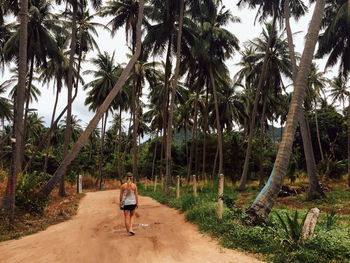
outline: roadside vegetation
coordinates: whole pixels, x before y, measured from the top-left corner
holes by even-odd
[[[229,183],[225,184],[223,199],[224,203],[223,218],[219,219],[217,214],[218,206],[218,181],[199,182],[198,186],[198,197],[194,198],[192,186],[182,180],[180,199],[176,199],[174,188],[170,196],[161,191],[160,185],[157,186],[157,192],[150,183],[145,190],[145,183],[139,183],[139,193],[151,197],[164,204],[174,208],[185,214],[186,220],[196,224],[199,230],[209,234],[218,240],[225,247],[255,253],[257,258],[271,262],[298,262],[303,263],[350,262],[350,218],[348,210],[350,206],[350,195],[346,188],[345,181],[327,181],[327,186],[332,187],[325,198],[307,202],[305,192],[295,196],[285,197],[279,197],[274,208],[270,214],[267,224],[260,226],[251,226],[247,215],[245,211],[262,188],[257,185],[250,185],[245,192],[238,191],[238,187]],[[314,233],[309,240],[304,241],[301,236],[301,229],[303,225],[303,221],[308,211],[308,207],[319,207],[321,211]],[[295,188],[305,185],[305,180],[298,180],[290,187]],[[335,202],[339,205],[334,206]]]

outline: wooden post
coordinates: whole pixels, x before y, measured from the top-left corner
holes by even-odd
[[[157,182],[157,176],[155,176],[154,185],[154,192],[156,192]]]
[[[225,175],[221,174],[219,176],[219,186],[218,193],[219,197],[218,202],[218,216],[221,220],[222,218],[223,202],[222,198],[224,187],[224,176]]]
[[[177,185],[176,194],[176,198],[179,199],[180,197],[180,177],[178,174],[177,179]]]
[[[194,197],[195,197],[199,196],[197,194],[197,188],[196,175],[193,175],[193,187]]]
[[[148,186],[148,181],[146,176],[145,181],[145,190],[147,190]]]

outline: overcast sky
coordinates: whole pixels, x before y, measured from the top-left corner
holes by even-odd
[[[261,34],[262,28],[259,23],[254,24],[256,10],[240,9],[236,7],[237,0],[223,0],[226,9],[231,9],[232,15],[240,17],[242,23],[232,23],[225,28],[236,35],[239,40],[242,49],[245,41],[253,39]],[[110,55],[115,52],[116,63],[128,62],[126,54],[130,52],[126,44],[125,37],[125,29],[121,28],[113,39],[108,32],[102,29],[98,29],[98,36],[96,40],[99,46],[101,52],[107,51]],[[42,116],[48,126],[51,120],[51,117],[55,96],[52,83],[48,85],[41,86],[36,84],[41,90],[42,94],[38,102],[33,103],[29,108],[37,109],[39,116]],[[307,28],[310,21],[314,5],[309,10],[308,14],[297,22],[292,21],[291,26],[293,32],[302,32],[295,36],[295,40],[296,51],[301,54],[304,46]],[[90,120],[94,116],[94,112],[89,112],[87,107],[84,104],[86,93],[80,86],[78,96],[74,102],[73,107],[73,114],[83,121],[82,126],[85,127]],[[231,77],[238,71],[238,67],[234,65],[239,62],[240,58],[238,52],[231,59],[227,61],[227,65],[230,71]],[[67,93],[65,87],[60,94],[58,109],[58,113],[65,107],[67,99]],[[105,18],[104,19],[96,17],[96,22],[107,24],[111,17]],[[82,72],[88,69],[93,69],[89,62],[82,64]],[[93,76],[82,75],[86,84],[93,79]],[[88,52],[87,58],[90,59],[96,55],[97,51]],[[10,77],[7,70],[3,76],[2,80],[6,80]],[[324,61],[317,61],[323,71]],[[93,13],[93,9],[90,7],[90,13]],[[333,69],[334,73],[338,70]]]

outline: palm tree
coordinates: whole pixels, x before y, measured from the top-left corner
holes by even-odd
[[[92,62],[97,68],[97,70],[88,70],[83,73],[86,74],[93,74],[95,79],[84,86],[84,89],[91,88],[85,101],[85,105],[89,105],[89,110],[97,111],[112,89],[120,76],[122,68],[119,65],[115,67],[114,52],[111,57],[106,51],[104,54],[99,54]],[[97,177],[96,185],[102,182],[102,173],[103,151],[107,120],[109,111],[113,112],[112,111],[115,101],[105,113],[104,119],[102,119],[101,138],[101,144],[99,162],[98,179]]]
[[[141,26],[143,15],[144,1],[140,0],[139,3],[138,22],[137,20],[136,48],[135,52],[127,65],[120,76],[117,82],[104,101],[97,112],[84,131],[72,148],[70,152],[65,157],[53,176],[45,186],[41,190],[41,195],[47,196],[53,189],[61,177],[64,173],[67,167],[77,155],[83,146],[87,141],[89,136],[96,127],[99,121],[103,116],[108,109],[109,109],[110,105],[124,84],[130,72],[138,58],[141,52]]]
[[[326,30],[320,35],[319,42],[319,47],[317,53],[317,57],[323,57],[329,54],[328,61],[327,59],[326,67],[332,67],[338,62],[340,62],[339,69],[339,79],[342,75],[347,81],[350,70],[350,60],[349,56],[350,50],[349,42],[350,28],[350,3],[346,0],[340,0],[338,1],[330,1],[330,4],[326,8],[326,14],[324,17],[322,26]],[[350,106],[348,109],[348,116],[347,120],[348,126],[348,164],[350,164]],[[350,189],[350,165],[348,165],[348,186]]]
[[[302,138],[304,150],[306,161],[307,171],[309,179],[309,190],[308,192],[309,198],[316,198],[320,196],[325,196],[319,184],[318,179],[316,175],[316,167],[314,154],[312,145],[311,141],[311,137],[309,125],[304,113],[299,116],[300,119],[299,122]],[[283,10],[285,21],[288,43],[292,69],[292,79],[294,84],[297,77],[298,72],[296,60],[297,58],[294,51],[293,37],[289,19],[291,11],[296,19],[297,19],[306,12],[302,1],[293,1],[285,0],[284,3],[284,10]],[[299,12],[294,11],[299,6]],[[311,74],[313,71],[311,69]]]
[[[228,22],[232,22],[239,21],[239,19],[233,16],[229,11],[225,11],[223,7],[219,10],[220,5],[214,2],[212,6],[205,5],[201,5],[202,21],[201,27],[199,33],[199,37],[196,42],[195,52],[198,53],[193,57],[197,58],[199,65],[205,69],[210,80],[210,85],[212,89],[214,101],[216,117],[216,127],[218,134],[219,166],[219,175],[222,171],[223,167],[222,131],[220,121],[220,116],[217,97],[216,82],[223,80],[223,73],[228,72],[223,62],[233,54],[235,50],[239,50],[238,40],[234,35],[223,28]]]
[[[118,1],[111,1],[107,2],[107,6],[101,11],[101,16],[113,16],[112,20],[107,24],[112,26],[111,32],[113,36],[120,27],[125,26],[126,38],[127,43],[130,35],[132,36],[131,41],[131,45],[132,55],[135,51],[136,39],[136,25],[138,17],[138,13],[139,5],[138,1],[134,0],[120,0]],[[132,113],[134,131],[133,132],[133,147],[134,151],[133,166],[133,172],[134,176],[138,179],[137,161],[136,151],[137,153],[137,119],[136,115],[137,111],[136,102],[136,80],[133,80],[132,93],[131,99],[132,105],[131,109]],[[149,13],[147,5],[145,8],[145,14]],[[144,16],[143,23],[147,23]]]
[[[303,54],[301,58],[299,69],[295,83],[295,88],[293,94],[286,125],[275,162],[274,167],[269,180],[250,207],[247,212],[254,223],[258,223],[262,220],[266,220],[270,212],[276,198],[282,186],[284,176],[286,172],[292,148],[294,136],[298,120],[299,117],[302,111],[302,105],[307,84],[307,80],[311,66],[316,43],[321,24],[325,4],[325,0],[317,0],[312,18],[309,27]]]
[[[261,72],[257,86],[255,96],[253,107],[252,114],[250,121],[250,129],[249,133],[248,142],[243,170],[240,182],[240,188],[242,189],[245,187],[247,176],[249,160],[252,147],[252,142],[255,126],[255,120],[257,113],[258,103],[260,98],[261,90],[263,86],[266,71],[267,61],[269,53],[268,50],[266,50],[263,65],[262,64]],[[258,12],[256,18],[260,17],[259,18],[260,22],[264,21],[267,17],[272,16],[272,28],[275,28],[276,22],[283,19],[283,11],[281,1],[277,0],[268,1],[252,0],[240,0],[237,5],[240,6],[246,4],[251,8],[255,8],[258,7]],[[293,15],[298,16],[304,11],[304,6],[298,1],[293,1],[294,4],[293,9]],[[266,48],[270,47],[272,39],[270,38],[266,47]]]
[[[33,78],[34,66],[39,68],[42,64],[46,65],[48,57],[53,58],[58,58],[61,54],[55,40],[50,31],[50,29],[56,21],[50,12],[52,6],[51,2],[47,2],[43,0],[35,0],[30,2],[29,12],[28,35],[28,52],[29,74],[29,78],[27,87],[28,91],[27,93],[24,117],[24,141],[26,138],[26,121],[28,113],[30,100],[29,96]],[[9,61],[13,59],[18,55],[19,43],[18,41],[20,32],[19,31],[19,25],[17,25],[15,32],[7,42],[4,47],[4,54],[5,60]]]
[[[10,219],[10,224],[14,223],[15,202],[16,182],[17,175],[21,171],[21,167],[23,156],[22,146],[24,143],[22,133],[23,135],[23,115],[25,95],[26,77],[27,49],[28,31],[27,27],[28,23],[28,0],[21,0],[20,11],[18,15],[20,23],[19,44],[18,55],[18,68],[19,73],[18,84],[14,106],[14,118],[12,135],[16,138],[16,142],[12,148],[11,169],[9,173],[7,186],[5,195],[1,204],[0,209],[4,207]]]

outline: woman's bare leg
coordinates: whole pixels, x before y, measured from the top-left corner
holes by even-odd
[[[135,211],[137,210],[133,209],[135,210],[130,211],[130,231],[133,232],[133,224],[135,215]]]
[[[130,212],[129,210],[124,210],[124,216],[125,222],[126,232],[129,233],[130,231],[130,215],[131,217]]]

